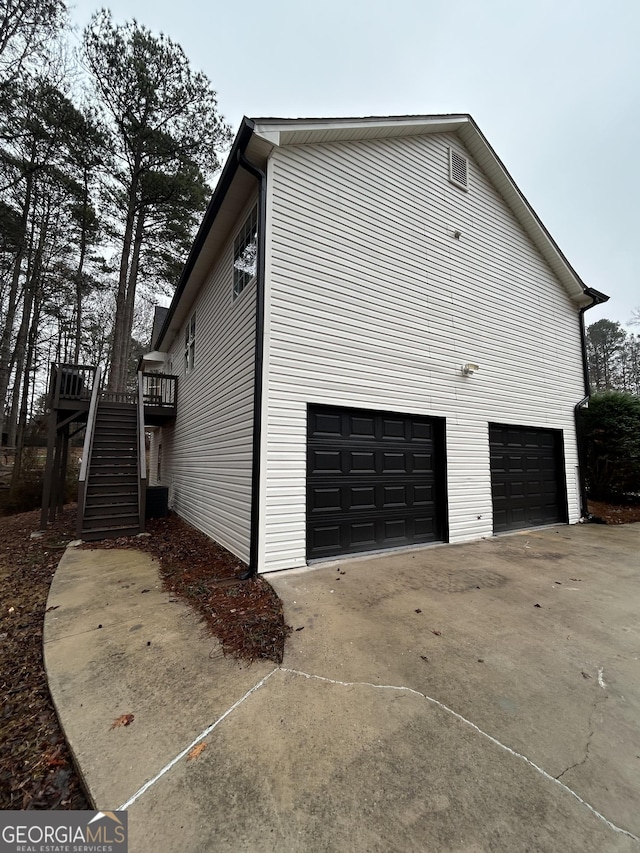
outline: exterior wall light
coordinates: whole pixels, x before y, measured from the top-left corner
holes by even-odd
[[[466,376],[470,376],[480,369],[478,364],[472,363],[465,363],[461,368],[462,375]]]

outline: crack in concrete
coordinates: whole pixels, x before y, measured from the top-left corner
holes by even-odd
[[[346,682],[287,668],[279,667],[280,671],[310,679],[314,679],[341,686],[354,687],[368,687],[378,689],[402,691],[421,697],[454,717],[500,748],[516,758],[520,759],[549,781],[557,785],[574,798],[597,818],[614,831],[640,843],[640,838],[629,831],[614,824],[566,784],[550,774],[523,754],[518,752],[483,730],[471,721],[440,701],[412,688],[403,686],[376,684],[368,682]],[[597,699],[591,713],[595,712],[598,701]]]
[[[554,777],[557,780],[561,779],[565,774],[574,769],[585,764],[587,760],[589,755],[589,751],[591,744],[591,740],[594,734],[594,729],[589,734],[585,750],[585,754],[582,760],[571,765],[566,768],[561,773]]]
[[[557,781],[558,780],[570,771],[585,764],[588,759],[592,740],[595,730],[593,727],[593,718],[596,710],[601,702],[607,699],[609,697],[606,696],[602,697],[596,697],[589,715],[587,726],[590,730],[585,747],[584,756],[581,760],[565,768],[561,773],[554,777]]]
[[[556,778],[522,754],[518,752],[483,730],[477,725],[442,702],[422,692],[406,686],[378,684],[367,682],[348,682],[284,667],[276,667],[251,688],[213,723],[209,726],[152,778],[117,809],[126,810],[182,759],[186,757],[194,746],[201,742],[234,711],[259,689],[277,672],[346,687],[363,687],[393,691],[398,691],[417,696],[425,700],[451,715],[504,751],[527,764],[547,780],[557,785],[574,798],[597,818],[612,830],[640,843],[640,838],[629,831],[613,823],[559,779],[572,767],[568,768]],[[589,720],[589,726],[598,703],[596,699]],[[571,767],[578,766],[586,761],[586,754],[584,759]],[[588,749],[593,732],[589,737]]]
[[[213,723],[202,732],[150,780],[149,780],[136,792],[131,797],[118,807],[117,811],[126,810],[137,800],[176,764],[183,758],[187,756],[193,747],[201,742],[237,708],[252,694],[263,686],[268,679],[279,669],[276,667],[259,681],[251,688]]]

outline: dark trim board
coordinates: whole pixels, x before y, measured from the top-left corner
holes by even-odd
[[[419,544],[448,541],[445,444],[445,419],[373,410],[309,404],[307,411],[307,560],[313,560]]]
[[[499,533],[568,521],[568,511],[564,446],[564,438],[562,430],[515,425],[489,423],[490,462],[493,511],[493,533]]]

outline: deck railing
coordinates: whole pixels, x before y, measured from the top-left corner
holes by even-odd
[[[78,536],[81,535],[86,499],[86,493],[89,465],[92,449],[101,380],[101,367],[94,368],[95,373],[87,420],[81,465],[78,480],[78,497],[77,530]]]
[[[146,450],[145,437],[144,414],[143,374],[139,371],[138,376],[137,399],[137,418],[138,440],[138,472],[139,476],[138,491],[138,503],[140,532],[144,532],[145,528],[146,502],[147,475],[146,466]]]
[[[177,376],[157,373],[143,372],[140,374],[141,380],[141,385],[144,405],[171,409],[175,409],[176,405],[177,380]]]
[[[101,401],[106,402],[122,404],[128,404],[137,403],[137,392],[131,391],[114,391],[102,390],[100,397]]]
[[[57,408],[61,400],[70,401],[90,401],[95,384],[96,367],[91,365],[81,365],[64,363],[60,364],[52,363],[51,371],[52,406]]]

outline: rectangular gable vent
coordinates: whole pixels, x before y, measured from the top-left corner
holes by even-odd
[[[456,185],[468,192],[468,159],[449,147],[449,180]]]

